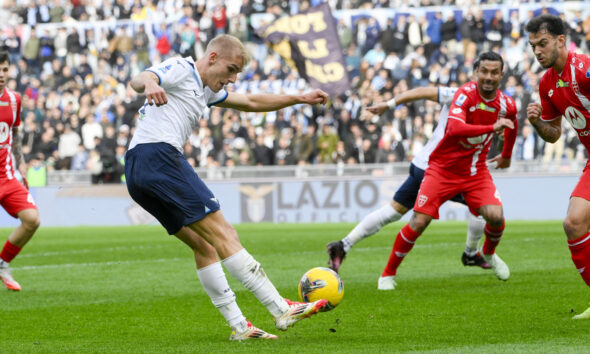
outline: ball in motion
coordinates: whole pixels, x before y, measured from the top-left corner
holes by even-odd
[[[323,299],[328,300],[328,303],[324,309],[325,312],[333,309],[341,302],[344,292],[342,281],[338,274],[329,268],[321,267],[316,267],[305,273],[299,282],[298,289],[300,300],[304,302],[311,302]]]

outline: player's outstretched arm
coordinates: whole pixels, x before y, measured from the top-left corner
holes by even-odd
[[[540,137],[547,142],[554,143],[558,140],[561,135],[561,116],[557,117],[550,121],[545,121],[541,120],[542,109],[542,105],[538,103],[530,103],[527,108],[527,119],[535,129]]]
[[[301,95],[256,94],[240,94],[232,92],[228,93],[228,97],[223,101],[215,105],[222,107],[235,109],[248,112],[265,112],[278,110],[296,104],[325,104],[328,99],[328,94],[318,88],[312,91]]]
[[[366,110],[374,114],[381,114],[388,109],[393,109],[398,105],[408,103],[416,100],[425,99],[431,100],[437,102],[438,100],[438,87],[418,87],[402,93],[398,95],[389,101],[380,103],[376,105],[367,107]]]
[[[168,101],[165,92],[163,88],[159,86],[159,79],[157,75],[152,72],[148,71],[144,71],[136,76],[130,81],[130,85],[136,92],[141,93],[145,93],[147,101],[149,105],[155,104],[158,106],[166,104]]]

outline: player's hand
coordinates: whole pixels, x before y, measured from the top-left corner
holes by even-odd
[[[503,158],[500,154],[486,161],[488,162],[486,163],[491,164],[496,163],[495,169],[504,169],[510,167],[511,161],[511,159]]]
[[[144,92],[146,96],[148,104],[151,105],[155,104],[156,106],[160,106],[165,104],[168,102],[166,94],[163,88],[158,85],[156,82],[151,82],[147,84],[146,83]]]
[[[329,95],[320,89],[315,89],[315,90],[302,95],[301,94],[302,102],[302,103],[313,104],[326,104],[328,100]]]
[[[500,118],[495,122],[493,126],[494,132],[499,133],[505,128],[512,129],[514,129],[514,124],[511,119],[504,118]]]
[[[533,102],[528,105],[526,110],[527,114],[527,119],[528,119],[530,123],[534,125],[540,118],[542,113],[542,105],[539,103]]]
[[[372,106],[366,107],[366,110],[374,114],[379,115],[386,111],[388,108],[388,106],[386,102],[383,102]]]

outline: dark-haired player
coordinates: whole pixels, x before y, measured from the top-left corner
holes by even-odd
[[[585,148],[590,150],[590,58],[586,55],[567,51],[566,43],[565,26],[559,17],[547,14],[532,19],[525,28],[529,34],[529,42],[538,61],[547,70],[540,80],[539,89],[541,103],[531,103],[527,108],[527,117],[541,138],[550,143],[556,142],[560,136],[562,116],[572,125]],[[581,177],[570,198],[567,214],[563,224],[573,261],[585,283],[590,287],[590,159],[586,164]],[[590,307],[582,313],[573,317],[575,319],[590,319]]]
[[[3,51],[0,55],[0,162],[0,204],[11,216],[20,218],[21,224],[8,237],[0,253],[0,278],[7,289],[17,291],[21,290],[19,283],[14,280],[9,267],[10,262],[14,259],[26,244],[30,240],[40,224],[39,212],[32,197],[25,186],[18,181],[17,176],[19,171],[22,176],[26,186],[26,168],[21,147],[21,141],[18,132],[20,121],[21,98],[19,94],[7,88],[8,74],[10,62],[8,53]],[[14,167],[18,167],[18,171]]]
[[[503,76],[503,58],[495,52],[485,52],[480,55],[474,64],[474,73],[475,81],[469,82],[460,87],[454,97],[448,113],[448,121],[444,137],[430,156],[429,165],[421,185],[410,222],[399,231],[387,264],[379,280],[379,287],[394,289],[396,285],[395,278],[398,267],[433,218],[438,218],[439,207],[446,201],[457,195],[462,194],[471,212],[481,215],[487,221],[484,229],[485,239],[480,254],[490,265],[496,276],[503,281],[510,277],[509,267],[495,254],[495,249],[501,239],[505,224],[500,196],[494,184],[486,164],[486,159],[494,134],[504,131],[505,141],[502,153],[491,160],[497,163],[497,168],[506,168],[510,166],[510,159],[516,136],[516,105],[512,99],[497,89]]]

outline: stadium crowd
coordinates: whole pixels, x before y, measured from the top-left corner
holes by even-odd
[[[319,1],[269,1],[85,0],[6,0],[0,11],[0,32],[0,48],[9,52],[11,60],[11,79],[6,86],[22,94],[23,148],[30,172],[57,170],[89,170],[95,183],[110,182],[120,183],[125,153],[145,98],[135,94],[128,84],[131,78],[152,64],[175,55],[199,57],[210,39],[221,32],[234,35],[246,43],[253,56],[237,83],[227,89],[245,93],[272,92],[295,93],[308,90],[308,85],[257,37],[250,21],[253,13],[270,13],[277,17],[301,11]],[[390,18],[383,27],[374,18],[360,18],[351,24],[338,20],[337,29],[352,87],[347,94],[333,98],[326,107],[295,106],[271,113],[245,113],[213,106],[206,120],[202,120],[183,149],[190,163],[200,167],[222,166],[383,163],[409,160],[421,149],[436,127],[439,107],[435,103],[422,101],[374,116],[362,108],[391,99],[395,94],[416,86],[435,85],[457,86],[469,80],[476,53],[490,49],[499,52],[505,59],[506,74],[501,89],[514,98],[519,108],[519,131],[514,156],[521,160],[543,159],[547,161],[585,159],[585,152],[570,124],[564,124],[562,138],[555,144],[545,144],[526,121],[525,108],[530,101],[538,101],[538,81],[542,70],[531,53],[517,11],[505,16],[501,10],[487,20],[477,6],[469,6],[459,22],[452,11],[438,12],[430,19],[410,15]],[[442,5],[450,1],[421,0],[358,1],[328,1],[333,9]],[[590,50],[590,17],[583,19],[581,13],[568,20],[570,50]]]

